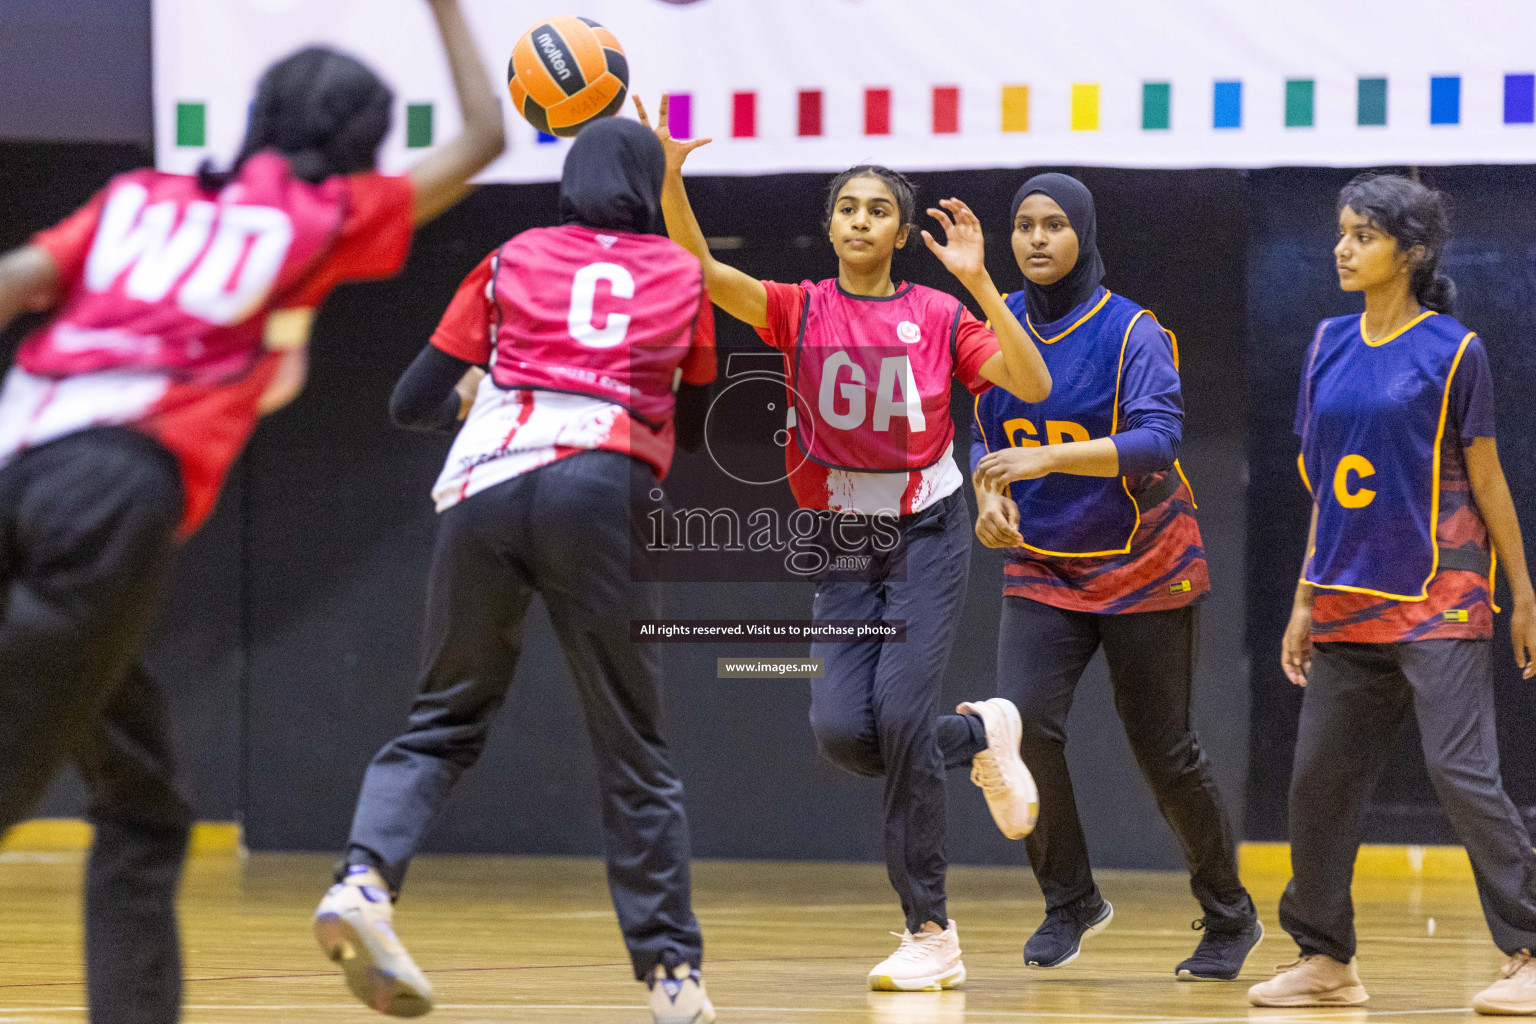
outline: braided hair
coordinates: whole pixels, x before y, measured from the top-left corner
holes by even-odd
[[[325,47],[311,47],[299,51],[271,66],[262,76],[251,107],[245,140],[233,165],[227,171],[216,171],[208,161],[198,171],[200,186],[214,192],[233,181],[245,162],[260,151],[274,149],[285,157],[295,178],[317,184],[330,176],[370,170],[376,166],[378,150],[390,127],[394,94],[374,72],[354,58]]]

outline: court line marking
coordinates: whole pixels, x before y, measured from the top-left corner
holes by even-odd
[[[1472,1013],[1471,1007],[1409,1010],[1319,1009],[1315,1012],[1263,1012],[1257,1017],[1164,1016],[1047,1011],[992,1011],[963,1009],[965,1017],[1004,1020],[1026,1020],[1034,1018],[1064,1018],[1089,1024],[1095,1021],[1134,1021],[1146,1024],[1252,1024],[1257,1020],[1278,1024],[1356,1020],[1362,1017],[1425,1016]],[[646,1007],[640,1004],[557,1004],[501,1003],[452,1004],[444,1003],[436,1006],[437,1010],[608,1011],[643,1011]],[[270,1004],[190,1004],[183,1007],[185,1013],[272,1011],[356,1011],[359,1003]],[[866,1003],[842,1008],[822,1007],[718,1006],[725,1012],[794,1014],[867,1013],[870,1007]],[[63,1013],[86,1012],[85,1006],[64,1007],[0,1007],[0,1013]]]

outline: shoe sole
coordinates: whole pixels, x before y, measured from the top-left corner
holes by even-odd
[[[955,968],[941,975],[920,979],[896,980],[887,975],[871,975],[868,980],[870,989],[874,991],[901,992],[935,992],[957,988],[965,981],[967,974],[963,964],[957,964]]]
[[[1107,912],[1103,920],[1089,926],[1080,937],[1076,945],[1070,954],[1057,962],[1047,965],[1042,965],[1026,960],[1026,967],[1038,970],[1053,970],[1066,966],[1076,960],[1081,953],[1083,942],[1103,931],[1113,920],[1114,912],[1112,904],[1106,900],[1105,904]]]
[[[1259,935],[1244,957],[1243,964],[1239,965],[1238,970],[1229,977],[1214,975],[1202,975],[1196,974],[1186,969],[1176,971],[1176,979],[1182,982],[1229,982],[1236,981],[1240,975],[1248,957],[1264,941],[1265,933],[1262,922],[1258,922]]]
[[[1323,995],[1311,994],[1274,998],[1254,997],[1250,992],[1249,1003],[1254,1006],[1273,1008],[1289,1008],[1331,1006],[1354,1006],[1367,1002],[1369,997],[1363,986],[1347,986]]]
[[[395,1017],[418,1017],[430,1012],[433,1004],[431,998],[394,975],[380,968],[369,944],[355,926],[340,914],[324,913],[316,916],[314,926],[316,940],[327,957],[342,968],[348,988],[361,1003],[378,1012]]]
[[[1503,1016],[1528,1016],[1536,1014],[1536,1006],[1528,1004],[1521,1006],[1506,1004],[1497,1004],[1474,999],[1472,1005],[1474,1011],[1480,1015]]]
[[[1032,778],[1019,753],[1022,737],[1022,717],[1014,702],[1001,698],[994,698],[987,703],[995,702],[1002,711],[1007,724],[1008,742],[1005,747],[1009,756],[1017,758],[1026,777]],[[1029,826],[1021,831],[1010,831],[1003,829],[1000,823],[996,823],[1006,838],[1013,840],[1022,840],[1032,833],[1038,820],[1038,795]]]

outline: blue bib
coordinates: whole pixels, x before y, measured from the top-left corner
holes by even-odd
[[[1107,292],[1089,312],[1061,334],[1045,339],[1028,323],[1023,292],[1006,297],[1006,305],[1029,331],[1050,372],[1053,386],[1048,399],[1028,404],[998,386],[988,390],[975,401],[976,422],[988,451],[1109,437],[1120,429],[1119,396],[1125,349],[1133,323],[1151,313],[1130,300]],[[1107,478],[1054,473],[1041,478],[1011,483],[1010,492],[1020,511],[1019,529],[1027,549],[1046,556],[1093,557],[1128,553],[1141,516],[1125,477]]]
[[[1456,369],[1473,333],[1449,316],[1426,312],[1405,328],[1376,342],[1366,339],[1363,315],[1323,320],[1308,353],[1301,397],[1302,438],[1300,467],[1317,509],[1316,543],[1304,567],[1304,579],[1315,586],[1406,601],[1423,601],[1440,566],[1436,534],[1439,507],[1440,447],[1447,425],[1449,392]]]

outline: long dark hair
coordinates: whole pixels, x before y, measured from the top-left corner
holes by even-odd
[[[1405,252],[1416,246],[1423,246],[1424,256],[1412,265],[1410,288],[1421,306],[1439,313],[1450,313],[1455,303],[1456,287],[1450,278],[1438,272],[1438,264],[1449,235],[1449,219],[1446,199],[1443,194],[1401,175],[1369,172],[1352,179],[1340,192],[1337,207],[1340,213],[1346,206],[1395,239],[1400,249]]]
[[[896,202],[901,224],[908,228],[908,241],[916,229],[916,187],[905,175],[883,166],[866,164],[852,167],[836,176],[830,183],[826,198],[823,228],[829,230],[835,208],[837,198],[843,187],[853,180],[862,177],[875,178],[886,185]]]
[[[370,170],[376,167],[378,149],[390,128],[394,94],[374,72],[354,58],[323,46],[303,49],[273,65],[263,74],[251,105],[246,137],[231,168],[216,172],[208,161],[198,171],[201,187],[217,191],[234,179],[247,159],[264,150],[273,149],[285,156],[294,177],[316,184],[330,176]]]

